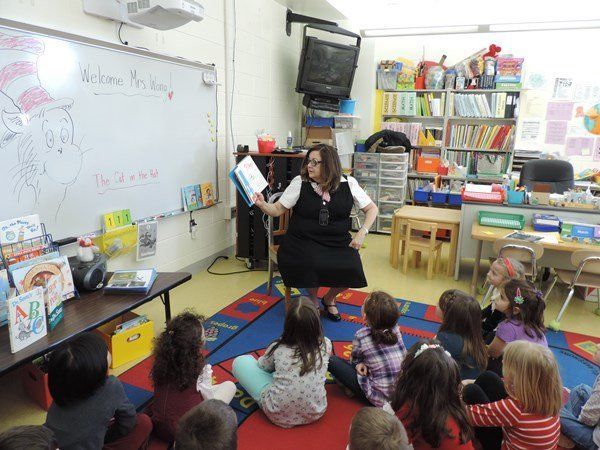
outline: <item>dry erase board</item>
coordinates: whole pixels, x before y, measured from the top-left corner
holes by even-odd
[[[216,86],[203,83],[203,74],[215,71],[211,66],[0,19],[0,181],[0,220],[37,212],[56,239],[100,229],[100,214],[129,207],[135,219],[178,210],[182,207],[180,186],[209,181],[216,184]]]

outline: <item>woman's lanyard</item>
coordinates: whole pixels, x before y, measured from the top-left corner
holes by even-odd
[[[322,206],[319,212],[318,222],[320,226],[327,226],[329,223],[329,214],[328,205],[331,198],[328,191],[323,191],[320,185],[316,183],[311,183],[314,190],[321,198]]]

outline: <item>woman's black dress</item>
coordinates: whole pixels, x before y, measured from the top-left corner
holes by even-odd
[[[349,232],[351,228],[351,220],[350,216],[354,201],[348,182],[341,182],[337,191],[330,194],[331,199],[326,206],[329,212],[328,224],[324,226],[319,223],[319,211],[325,207],[322,198],[314,190],[310,182],[303,181],[299,198],[293,209],[288,230],[279,248],[277,257],[279,269],[285,286],[301,288],[332,287],[344,287],[359,288],[367,285],[359,252],[349,246],[352,238]]]

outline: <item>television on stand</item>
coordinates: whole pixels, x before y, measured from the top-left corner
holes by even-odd
[[[339,108],[339,100],[350,98],[351,90],[360,50],[360,36],[338,27],[323,25],[306,25],[304,31],[303,46],[299,64],[299,69],[296,87],[296,92],[304,94],[303,104],[308,108],[337,112]],[[346,35],[357,39],[356,45],[349,45],[327,41],[310,36],[306,36],[306,27],[328,31],[332,33]]]

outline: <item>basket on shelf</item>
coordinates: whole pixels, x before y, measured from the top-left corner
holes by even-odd
[[[525,218],[523,215],[517,214],[502,213],[485,211],[478,211],[478,223],[483,226],[488,226],[518,230],[522,230],[525,225]]]

